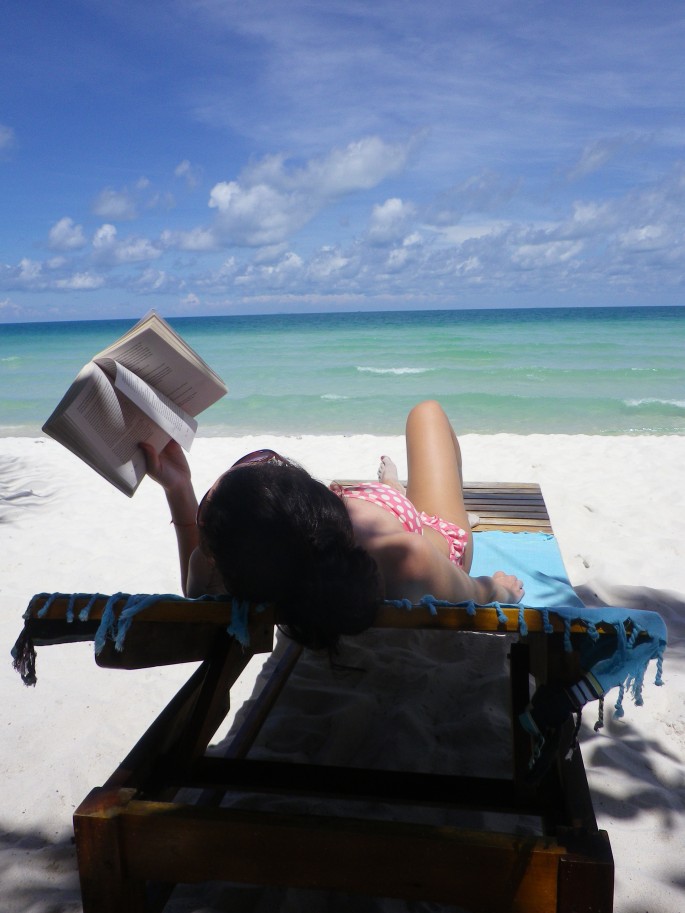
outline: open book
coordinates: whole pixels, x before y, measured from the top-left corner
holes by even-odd
[[[81,371],[43,427],[44,432],[62,444],[129,497],[133,495],[146,473],[145,457],[138,443],[147,442],[159,452],[172,438],[189,451],[197,427],[196,416],[224,395],[228,389],[221,379],[158,314],[151,312],[121,338],[96,356]]]

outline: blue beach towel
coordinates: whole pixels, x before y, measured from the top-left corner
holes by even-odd
[[[638,704],[642,703],[642,684],[649,660],[657,660],[655,684],[662,684],[662,659],[667,640],[666,625],[656,612],[615,607],[588,608],[584,605],[569,582],[555,537],[551,534],[539,533],[490,531],[474,534],[474,557],[471,574],[475,576],[490,575],[500,569],[515,575],[524,582],[524,606],[541,610],[553,610],[569,624],[579,622],[584,625],[588,633],[581,647],[581,664],[585,672],[591,672],[606,691],[618,686],[620,691],[616,709],[621,716],[623,692],[629,687]],[[597,635],[596,626],[600,622],[613,627],[617,637]],[[631,631],[630,635],[625,634],[627,624]]]
[[[570,584],[555,537],[551,534],[516,532],[489,531],[474,534],[474,553],[471,576],[491,576],[496,570],[503,570],[514,575],[523,581],[525,593],[524,601],[526,605],[544,607],[551,609],[558,607],[585,607]]]

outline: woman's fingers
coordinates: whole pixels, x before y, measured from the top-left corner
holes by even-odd
[[[524,591],[523,582],[518,578],[503,571],[498,571],[493,574],[493,579],[496,583],[504,588],[513,597],[512,602],[518,602],[523,597]]]

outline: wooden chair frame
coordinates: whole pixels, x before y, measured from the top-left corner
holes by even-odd
[[[579,748],[570,761],[561,761],[534,789],[524,780],[531,744],[520,726],[512,725],[513,767],[510,779],[433,775],[249,760],[248,752],[301,653],[295,644],[287,648],[223,757],[208,756],[205,749],[228,712],[230,689],[252,656],[273,648],[274,619],[269,611],[249,616],[250,646],[246,651],[224,631],[231,615],[229,603],[159,603],[143,612],[130,629],[123,653],[108,646],[98,659],[100,665],[131,668],[192,659],[203,661],[104,785],[93,790],[74,812],[74,826],[84,913],[138,913],[163,909],[175,883],[220,880],[234,883],[287,886],[441,902],[479,913],[611,913],[613,902],[613,860],[607,833],[598,829]],[[471,616],[462,608],[399,610],[386,606],[378,619],[378,627],[436,628],[454,631],[496,631],[512,634],[510,657],[511,714],[514,721],[529,701],[531,674],[538,682],[566,675],[569,655],[563,651],[561,622],[551,613],[555,634],[542,633],[539,612],[526,611],[527,637],[513,642],[518,630],[518,610],[505,610],[506,622],[489,613]],[[419,804],[537,816],[542,824],[539,837],[359,817],[354,804],[371,797],[400,811]],[[481,528],[551,530],[539,486],[468,486],[467,507],[481,514]],[[218,807],[227,790],[329,797],[349,806],[350,814],[330,815]],[[65,604],[55,601],[43,622],[64,617]],[[193,803],[178,799],[181,789],[201,790]],[[87,623],[93,629],[103,608],[97,602]]]

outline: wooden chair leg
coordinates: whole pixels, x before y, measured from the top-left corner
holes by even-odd
[[[528,767],[531,748],[530,737],[518,722],[519,715],[525,710],[530,698],[529,675],[530,661],[529,648],[526,643],[511,643],[510,652],[510,686],[512,741],[513,779],[518,790],[524,789],[524,782]]]
[[[557,913],[612,913],[614,890],[614,861],[608,836],[605,831],[599,831],[593,834],[584,833],[565,837],[570,852],[560,860],[558,878]]]
[[[129,875],[122,858],[118,812],[135,794],[135,790],[106,790],[99,788],[92,791],[81,804],[74,814],[74,828],[83,906],[84,913],[146,913],[146,897],[145,882]]]

